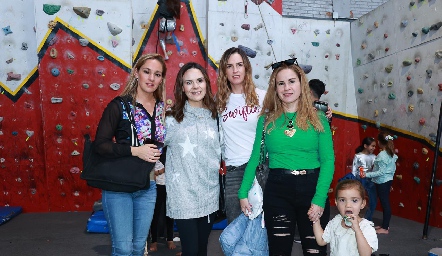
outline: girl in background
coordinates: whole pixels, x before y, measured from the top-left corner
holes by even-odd
[[[376,147],[376,140],[372,137],[367,137],[362,140],[362,144],[355,150],[355,154],[352,167],[352,173],[362,184],[366,190],[368,195],[369,201],[369,207],[365,214],[364,218],[372,222],[372,217],[374,212],[376,208],[377,203],[376,188],[374,183],[368,178],[362,178],[360,174],[361,172],[366,173],[372,171],[374,160],[376,156],[373,153]]]
[[[338,183],[335,190],[335,201],[339,214],[334,217],[327,225],[324,232],[319,222],[314,222],[313,229],[317,243],[323,246],[330,242],[330,256],[371,256],[378,248],[378,239],[372,222],[362,218],[359,215],[360,211],[366,205],[365,194],[365,190],[360,182],[356,180],[347,179]]]
[[[376,185],[376,190],[383,209],[383,218],[382,225],[376,229],[376,234],[389,234],[389,225],[391,217],[391,211],[389,195],[396,167],[397,156],[394,152],[394,148],[393,137],[389,133],[383,132],[378,133],[378,145],[381,151],[377,156],[374,163],[373,171],[365,173],[365,177],[372,178],[372,180]]]

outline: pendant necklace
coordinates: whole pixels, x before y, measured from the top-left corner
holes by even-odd
[[[285,135],[289,137],[293,137],[294,133],[295,135],[296,129],[294,129],[293,120],[295,116],[295,114],[292,115],[294,116],[290,119],[289,120],[287,126],[288,130],[287,128],[284,132]],[[287,116],[284,112],[284,114],[287,119]]]

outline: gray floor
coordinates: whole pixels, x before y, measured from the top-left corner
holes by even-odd
[[[65,256],[76,255],[86,256],[91,255],[110,255],[110,239],[108,234],[91,234],[85,232],[86,222],[91,213],[87,212],[70,212],[66,213],[29,213],[21,214],[8,222],[0,226],[0,256],[50,256],[61,255]],[[429,227],[428,239],[422,240],[423,224],[397,217],[392,217],[390,235],[379,235],[379,250],[374,255],[388,254],[392,256],[426,256],[431,248],[442,247],[442,229]],[[213,230],[210,236],[209,243],[209,256],[223,255],[218,240],[221,230]],[[171,256],[180,251],[179,241],[175,250],[167,250],[164,239],[158,242],[158,252],[149,252],[149,255],[158,255]],[[292,255],[301,255],[301,244],[294,243]],[[382,212],[375,212],[374,220],[377,225],[382,217]],[[336,208],[332,207],[332,217],[336,212]]]

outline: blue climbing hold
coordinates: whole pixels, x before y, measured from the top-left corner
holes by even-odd
[[[55,68],[54,67],[51,71],[51,74],[56,77],[59,76],[60,72],[59,69]]]
[[[257,52],[245,46],[239,45],[238,44],[238,48],[244,51],[248,57],[252,58],[256,57]]]
[[[11,31],[9,24],[7,27],[2,28],[2,29],[6,36],[7,35],[12,33],[12,29]]]

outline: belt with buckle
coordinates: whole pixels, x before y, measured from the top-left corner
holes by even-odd
[[[278,172],[282,174],[288,174],[297,176],[299,175],[303,175],[314,174],[315,172],[319,172],[320,168],[318,167],[319,168],[311,169],[304,169],[294,170],[279,168],[272,168],[271,171],[274,172],[272,171]]]

